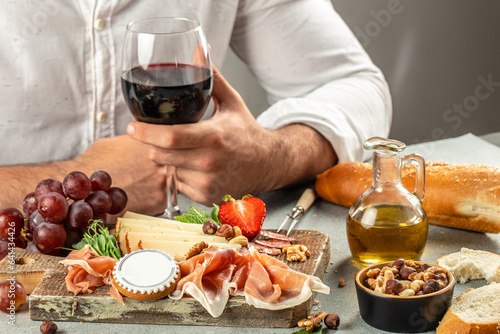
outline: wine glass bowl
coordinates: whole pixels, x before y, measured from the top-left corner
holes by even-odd
[[[200,23],[194,19],[173,17],[146,19],[127,24],[122,57],[122,73],[121,77],[122,91],[128,106],[134,117],[137,121],[156,124],[172,125],[186,123],[193,123],[199,121],[205,112],[210,100],[213,83],[213,75],[208,44]],[[177,197],[175,177],[175,168],[167,165],[167,206],[164,217],[173,218],[181,213],[177,204]]]

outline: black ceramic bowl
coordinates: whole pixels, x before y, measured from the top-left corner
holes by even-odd
[[[373,268],[381,268],[385,266],[391,267],[392,262],[386,262],[367,267],[358,272],[355,277],[355,283],[359,307],[361,316],[365,322],[374,327],[385,331],[406,333],[430,331],[436,328],[450,305],[452,300],[455,281],[453,275],[446,270],[448,278],[448,285],[444,288],[433,293],[418,296],[404,297],[376,292],[364,286],[367,272]],[[415,261],[415,263],[422,265],[424,262]],[[429,263],[430,265],[439,267],[439,266]]]

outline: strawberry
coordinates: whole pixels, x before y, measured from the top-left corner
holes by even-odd
[[[259,234],[266,215],[266,207],[264,202],[260,199],[247,194],[240,200],[235,200],[229,195],[225,195],[223,198],[223,202],[220,206],[218,216],[221,224],[228,224],[232,226],[236,226],[240,228],[242,232],[242,234],[248,238],[248,240],[252,240]]]

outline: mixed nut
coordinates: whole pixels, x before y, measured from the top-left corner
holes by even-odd
[[[377,292],[408,297],[432,293],[440,290],[448,285],[448,279],[445,270],[439,267],[426,264],[420,265],[410,260],[398,259],[393,262],[391,267],[387,266],[380,268],[376,268],[368,270],[366,277],[363,283],[365,287]]]
[[[326,312],[321,312],[316,314],[311,314],[307,319],[303,319],[299,320],[297,326],[304,327],[307,332],[312,332],[320,327],[322,322],[324,322],[325,326],[331,329],[337,329],[340,323],[340,317],[335,313],[331,313],[327,314]]]

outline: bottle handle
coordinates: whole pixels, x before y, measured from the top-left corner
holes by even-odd
[[[403,166],[410,163],[414,165],[416,169],[415,184],[415,189],[413,193],[416,196],[422,201],[424,200],[425,190],[425,160],[421,155],[417,154],[412,154],[406,156],[402,158],[402,164]]]

